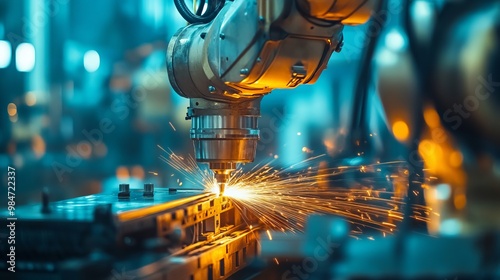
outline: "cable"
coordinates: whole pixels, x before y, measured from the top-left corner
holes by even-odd
[[[208,4],[205,13],[201,14],[203,10],[204,4],[205,6],[206,0],[201,0],[198,8],[196,12],[197,13],[193,13],[187,5],[185,0],[174,0],[174,3],[178,11],[185,20],[192,24],[198,24],[207,23],[213,20],[217,15],[223,7],[225,3],[225,0],[208,0]]]
[[[199,3],[198,7],[196,11],[196,15],[201,16],[203,12],[203,8],[206,2],[205,0],[200,0]]]
[[[367,38],[368,42],[367,46],[361,59],[360,71],[357,84],[355,91],[353,114],[351,122],[351,146],[352,144],[351,150],[357,154],[359,148],[364,148],[362,147],[357,147],[353,144],[358,141],[362,144],[366,138],[367,140],[367,129],[365,124],[366,120],[366,111],[370,81],[372,73],[372,69],[371,69],[373,57],[376,49],[378,40],[381,36],[382,30],[386,23],[386,17],[383,20],[379,21],[372,19],[369,24],[368,29],[372,26],[379,26],[380,31],[372,36]],[[380,0],[374,12],[379,15],[386,11],[387,11],[387,0]]]

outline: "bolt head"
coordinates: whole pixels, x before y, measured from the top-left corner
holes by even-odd
[[[119,191],[122,192],[129,192],[130,190],[130,185],[128,184],[120,184],[119,187]]]
[[[120,184],[119,187],[118,198],[122,199],[123,198],[130,198],[130,185],[128,184]]]
[[[342,37],[335,50],[335,52],[341,53],[339,52],[341,52],[344,45],[344,41],[343,37]]]
[[[243,76],[247,76],[249,73],[250,72],[248,68],[244,68],[240,70],[240,75]]]
[[[213,94],[214,93],[216,93],[216,88],[213,86],[209,86],[208,88],[209,92]]]

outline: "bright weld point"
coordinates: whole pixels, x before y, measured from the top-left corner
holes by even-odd
[[[274,155],[274,158],[277,159],[280,157],[278,155]]]
[[[269,230],[266,231],[270,241],[271,239],[272,241],[272,237],[271,234]]]
[[[301,136],[301,132],[297,132],[297,135],[300,136]]]
[[[404,141],[408,139],[409,135],[409,129],[407,124],[403,121],[398,121],[393,124],[392,129],[393,133],[395,137],[398,141]]]
[[[154,175],[154,176],[158,176],[158,173],[156,172],[150,171],[147,173]]]
[[[274,258],[275,261],[278,266],[279,264],[279,262],[277,258]]]
[[[240,200],[247,200],[251,198],[252,197],[251,190],[248,189],[250,188],[238,187],[228,185],[225,189],[224,196],[225,196]],[[219,187],[217,186],[216,194],[217,193],[218,195],[219,191]]]
[[[218,185],[216,184],[214,184],[210,190],[210,192],[217,195],[217,197],[220,193],[220,189]],[[226,197],[228,193],[228,190],[226,190],[225,193]]]

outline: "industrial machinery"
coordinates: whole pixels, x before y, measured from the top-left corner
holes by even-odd
[[[260,104],[262,97],[274,89],[285,88],[294,88],[302,84],[314,83],[326,66],[333,52],[340,52],[343,44],[342,30],[345,24],[360,24],[367,21],[374,6],[377,1],[320,1],[253,0],[249,1],[214,1],[214,11],[207,11],[207,19],[190,14],[183,1],[176,1],[177,7],[191,24],[182,29],[171,39],[168,49],[168,69],[170,81],[174,89],[181,95],[191,99],[186,118],[192,120],[191,137],[194,142],[196,161],[208,163],[214,172],[222,193],[228,179],[238,163],[253,162],[259,137],[259,131],[257,124],[260,113]]]
[[[338,217],[311,215],[301,233],[292,233],[278,227],[273,231],[266,228],[260,216],[238,206],[237,201],[224,193],[226,184],[239,163],[254,161],[259,134],[258,121],[262,97],[275,89],[293,88],[316,81],[333,53],[342,50],[344,25],[364,24],[374,14],[387,20],[387,1],[363,0],[350,1],[294,0],[201,0],[193,13],[182,0],[174,0],[176,7],[189,24],[177,32],[170,42],[167,52],[169,80],[178,94],[191,100],[186,118],[191,120],[191,133],[197,163],[209,163],[221,192],[156,187],[150,183],[139,189],[121,183],[113,192],[91,195],[52,203],[44,190],[40,204],[12,208],[2,212],[1,218],[15,225],[16,244],[11,244],[12,226],[0,229],[0,249],[8,253],[2,256],[0,279],[12,277],[7,268],[14,265],[20,279],[314,279],[500,279],[500,222],[498,217],[500,194],[498,103],[500,43],[500,5],[498,1],[404,1],[397,39],[408,42],[377,51],[378,39],[383,37],[383,22],[378,21],[378,31],[368,41],[360,70],[359,91],[355,95],[356,115],[367,108],[364,92],[374,75],[390,131],[405,149],[402,156],[409,167],[402,172],[406,197],[394,204],[402,214],[393,235],[382,234],[363,239],[351,238],[349,222]],[[433,219],[425,220],[425,229],[414,227],[414,199],[421,197]],[[360,149],[366,147],[363,133],[356,131],[352,136]],[[314,193],[300,193],[297,204],[306,202]],[[311,184],[323,191],[330,190],[328,184]],[[392,208],[384,208],[376,214],[392,214]],[[363,166],[354,176],[368,174]],[[388,182],[393,179],[387,171],[382,179]],[[355,150],[359,158],[365,155]]]
[[[0,266],[3,274],[2,279],[13,279],[7,267],[14,267],[15,275],[22,279],[202,279],[225,278],[242,269],[257,255],[258,249],[257,245],[259,225],[256,219],[252,219],[250,213],[245,213],[245,221],[228,198],[198,191],[187,191],[172,189],[155,189],[152,184],[146,184],[143,189],[130,189],[129,184],[121,184],[115,192],[107,194],[98,194],[57,202],[49,202],[48,194],[44,193],[43,204],[21,207],[14,210],[19,219],[7,219],[16,226],[7,230],[16,232],[15,243],[1,242],[2,252],[8,252],[7,257]]]

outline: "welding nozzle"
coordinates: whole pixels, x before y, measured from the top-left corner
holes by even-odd
[[[232,170],[224,170],[222,173],[221,170],[214,170],[215,176],[214,176],[219,186],[219,190],[221,195],[224,193],[225,189],[225,187],[230,177],[231,173]]]
[[[200,163],[208,163],[210,168],[215,174],[215,178],[220,187],[219,188],[220,193],[222,194],[231,174],[236,168],[238,163],[246,163],[253,162],[256,152],[257,143],[259,139],[258,120],[260,113],[260,102],[261,98],[256,98],[251,100],[236,102],[225,102],[209,100],[202,98],[191,98],[187,116],[192,122],[190,134],[194,144],[196,161]]]
[[[223,195],[225,190],[226,183],[218,183],[219,187],[219,191],[220,195]]]
[[[217,163],[210,163],[210,167],[213,171],[214,173],[214,177],[216,181],[219,186],[219,190],[221,195],[225,192],[225,187],[230,178],[232,171],[236,169],[236,164],[232,163],[223,163],[225,164]]]

